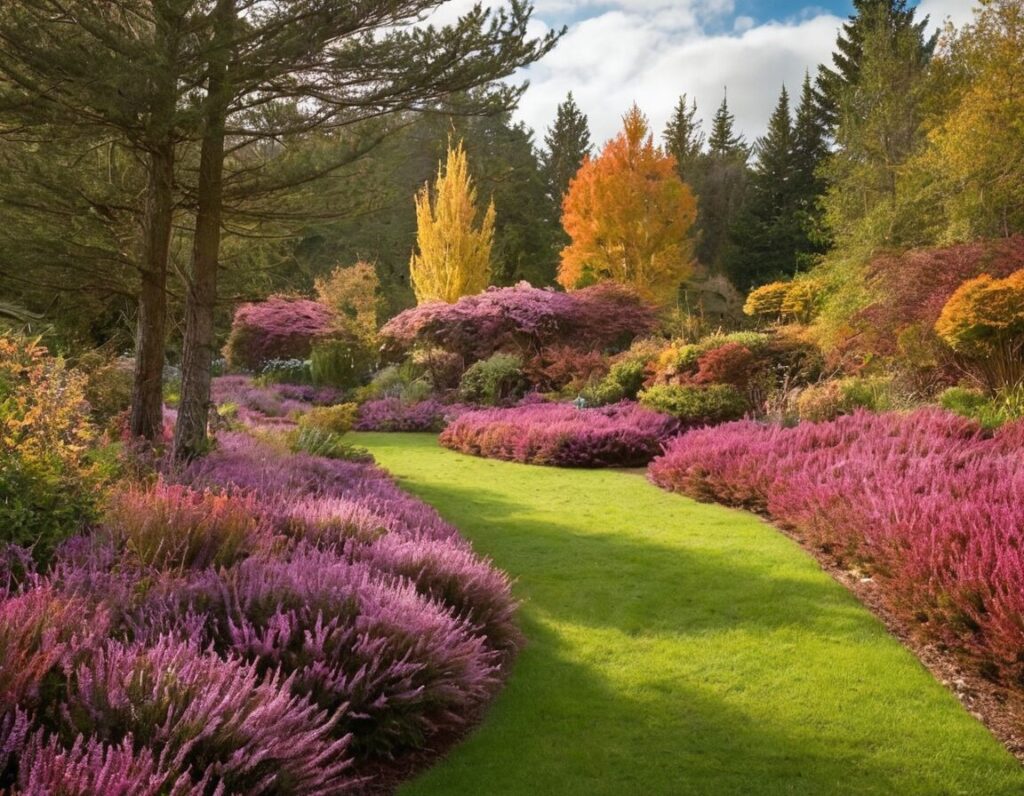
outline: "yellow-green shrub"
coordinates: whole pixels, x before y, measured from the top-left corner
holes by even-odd
[[[332,406],[320,407],[314,407],[299,417],[298,422],[300,428],[308,428],[338,434],[344,434],[351,430],[355,422],[358,409],[358,405],[354,403],[346,403]]]

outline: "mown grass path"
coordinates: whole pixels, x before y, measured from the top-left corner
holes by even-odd
[[[662,492],[634,473],[540,468],[479,459],[443,450],[430,435],[353,434],[409,490],[432,504],[483,552],[517,579],[522,627],[529,641],[506,688],[482,726],[444,761],[402,790],[403,795],[575,794],[621,796],[667,794],[1024,794],[1024,770],[876,620],[794,543],[754,516]]]

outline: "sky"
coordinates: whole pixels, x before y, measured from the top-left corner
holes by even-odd
[[[838,28],[853,7],[849,0],[565,0],[534,0],[534,27],[537,33],[566,25],[570,29],[554,51],[516,77],[530,82],[516,116],[536,131],[539,145],[558,105],[570,90],[589,120],[593,139],[598,146],[617,133],[622,115],[635,100],[649,117],[655,130],[660,133],[681,93],[697,99],[698,115],[705,120],[704,130],[726,91],[739,130],[752,140],[762,133],[783,84],[797,95],[805,72],[830,59]],[[957,25],[971,20],[972,0],[919,0],[919,14],[928,14],[936,28],[948,17]],[[472,0],[450,0],[438,13],[439,20],[450,18],[472,4]]]

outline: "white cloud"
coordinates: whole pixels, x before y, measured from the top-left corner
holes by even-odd
[[[558,104],[570,89],[589,118],[594,138],[599,144],[616,133],[622,114],[635,100],[649,116],[656,131],[661,131],[681,92],[697,99],[700,115],[709,120],[728,86],[729,103],[740,129],[751,138],[761,133],[783,83],[797,93],[805,71],[814,68],[830,55],[841,19],[824,14],[798,22],[755,25],[732,34],[706,35],[696,18],[682,19],[675,8],[676,25],[668,29],[658,16],[631,14],[620,9],[600,14],[574,26],[552,54],[526,71],[532,85],[522,100],[519,116],[540,133],[550,124]]]

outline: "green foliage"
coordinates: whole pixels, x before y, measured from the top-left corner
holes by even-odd
[[[498,352],[487,359],[474,363],[463,375],[459,388],[459,395],[461,400],[471,403],[493,406],[508,402],[523,395],[528,387],[528,383],[523,373],[521,359],[517,356]]]
[[[285,384],[308,384],[312,382],[310,360],[293,359],[273,359],[265,361],[254,381],[258,385]]]
[[[340,435],[344,434],[351,430],[355,422],[359,406],[355,403],[345,403],[332,406],[314,407],[298,417],[298,424],[300,428],[308,428]]]
[[[571,181],[576,175],[585,158],[591,154],[592,147],[587,116],[581,112],[570,91],[565,100],[559,104],[556,113],[556,119],[545,135],[545,150],[542,155],[544,177],[547,183],[548,195],[555,205],[560,206]]]
[[[975,420],[985,428],[994,429],[1006,423],[1024,418],[1024,384],[1001,390],[994,395],[987,394],[982,391],[958,386],[949,388],[939,396],[939,404],[944,408],[955,413]]]
[[[799,419],[809,421],[825,421],[832,420],[841,415],[849,414],[858,409],[866,409],[872,411],[883,411],[893,408],[894,403],[891,392],[891,381],[884,378],[849,377],[841,379],[835,379],[805,388],[797,398],[796,407]]]
[[[374,354],[361,339],[346,336],[346,339],[334,338],[318,341],[313,346],[309,362],[309,378],[314,385],[347,388],[356,387],[365,380],[373,364]]]
[[[99,425],[105,425],[130,408],[133,386],[133,377],[132,362],[126,359],[112,358],[99,351],[90,351],[79,357],[75,368],[86,374],[85,397],[89,404],[92,417]]]
[[[672,415],[687,423],[696,424],[722,422],[741,418],[748,409],[747,399],[733,385],[717,384],[702,386],[676,385],[653,385],[639,394],[640,403],[652,409]]]
[[[605,377],[595,384],[589,386],[580,393],[587,404],[593,406],[604,405],[635,398],[643,386],[646,374],[646,361],[642,358],[629,356],[613,364]]]
[[[288,437],[289,449],[294,453],[306,453],[314,456],[358,462],[366,462],[374,460],[372,456],[365,448],[352,445],[345,441],[340,435],[321,428],[309,426],[301,426],[298,430],[290,433]]]
[[[384,398],[399,398],[403,403],[412,404],[429,397],[434,390],[421,365],[409,359],[399,365],[390,365],[377,372],[368,384],[357,389],[354,395],[357,403]]]

